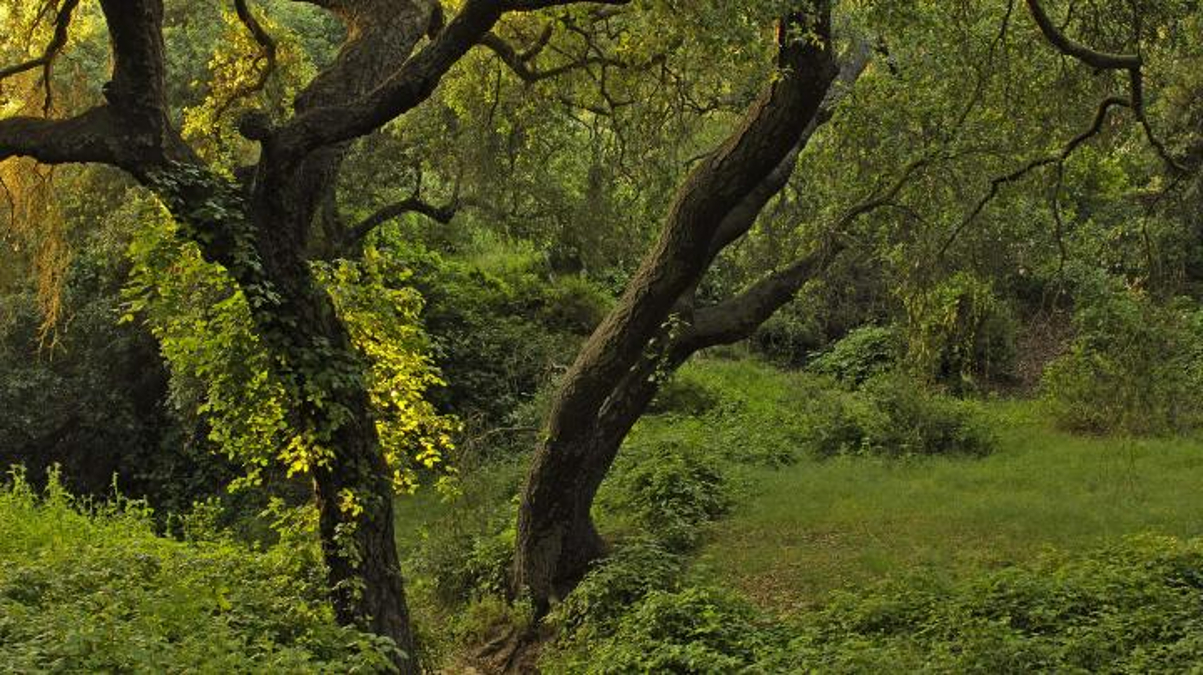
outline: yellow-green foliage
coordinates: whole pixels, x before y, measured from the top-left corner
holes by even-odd
[[[317,71],[299,41],[299,37],[285,26],[273,21],[267,13],[261,13],[256,16],[276,42],[276,58],[273,70],[265,76],[268,63],[259,46],[231,9],[222,9],[221,14],[221,32],[215,50],[208,64],[209,77],[204,97],[198,104],[184,109],[182,131],[185,138],[197,148],[205,159],[225,168],[254,162],[257,149],[255,144],[243,138],[235,129],[235,123],[240,113],[250,108],[267,111],[277,116],[284,114],[283,102],[292,100]]]
[[[995,378],[1009,374],[1014,358],[1014,320],[1007,305],[999,298],[990,282],[968,273],[960,272],[930,287],[904,293],[903,298],[907,319],[908,362],[921,377],[941,381],[957,389],[973,385],[977,380]]]
[[[187,672],[210,673],[259,672],[383,672],[387,665],[385,640],[336,625],[325,598],[324,579],[316,538],[297,535],[266,549],[251,548],[200,526],[185,529],[206,534],[205,540],[176,541],[154,535],[149,510],[144,505],[119,498],[104,507],[87,505],[67,495],[53,474],[44,494],[37,494],[17,471],[0,490],[0,672]]]
[[[294,407],[285,388],[273,374],[273,362],[257,334],[246,299],[223,268],[204,262],[195,246],[175,238],[175,225],[159,206],[149,200],[129,200],[126,216],[142,225],[129,250],[134,266],[127,294],[126,318],[144,317],[158,340],[172,373],[172,397],[177,407],[203,415],[209,426],[209,438],[215,448],[248,466],[247,482],[256,483],[262,470],[274,461],[282,462],[290,474],[304,474],[326,459],[328,450],[288,424],[287,413]],[[440,415],[423,397],[427,389],[442,382],[427,354],[427,341],[418,316],[423,303],[416,291],[404,286],[405,274],[369,250],[362,261],[314,266],[315,277],[327,288],[355,343],[371,364],[367,376],[382,447],[397,490],[413,490],[421,474],[442,467],[442,452],[450,447],[455,421]],[[306,396],[319,396],[322,392],[306,392]]]
[[[356,344],[370,360],[369,387],[373,402],[379,413],[376,423],[385,458],[392,470],[394,485],[398,490],[410,492],[417,487],[419,471],[435,469],[443,465],[443,451],[451,446],[457,422],[441,415],[424,396],[427,390],[444,384],[428,353],[428,341],[420,321],[422,299],[417,291],[407,286],[395,287],[408,279],[409,272],[369,247],[359,263],[344,261],[323,268],[319,276],[331,292],[340,315],[347,325]]]

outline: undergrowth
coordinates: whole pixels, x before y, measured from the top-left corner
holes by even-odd
[[[268,548],[252,548],[210,529],[202,516],[182,525],[191,538],[183,542],[154,535],[150,510],[142,503],[119,498],[98,506],[71,497],[53,472],[43,493],[36,492],[16,469],[0,489],[0,672],[384,672],[389,666],[387,655],[392,642],[335,624],[324,591],[324,577],[315,540],[297,533]]]

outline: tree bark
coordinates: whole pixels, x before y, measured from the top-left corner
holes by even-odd
[[[830,38],[830,4],[825,0],[798,1],[790,14],[782,18],[778,33],[778,65],[781,71],[724,144],[684,180],[670,209],[660,241],[646,259],[612,313],[592,335],[565,376],[551,410],[546,437],[535,453],[520,504],[514,574],[515,592],[530,594],[537,614],[546,613],[552,601],[564,597],[605,550],[589,515],[593,500],[627,433],[647,408],[662,379],[706,341],[693,327],[692,292],[719,251],[747,231],[768,199],[780,189],[791,171],[799,148],[824,118],[820,108],[837,73]],[[795,31],[817,35],[815,40],[794,40]]]

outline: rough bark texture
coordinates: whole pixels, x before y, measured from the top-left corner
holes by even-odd
[[[767,88],[726,142],[683,181],[669,210],[660,241],[645,260],[613,312],[592,335],[564,379],[550,415],[546,437],[536,452],[520,506],[515,571],[515,590],[531,594],[537,612],[546,611],[551,601],[567,594],[604,550],[589,513],[593,499],[626,434],[655,395],[660,373],[670,372],[692,353],[697,336],[692,321],[692,291],[719,250],[746,232],[767,200],[783,186],[811,121],[819,120],[821,105],[837,72],[832,54],[829,2],[798,2],[797,11],[781,19],[777,61],[782,73]],[[789,40],[796,29],[813,31],[818,40]],[[674,313],[682,324],[670,325]]]
[[[414,653],[394,538],[391,488],[363,380],[363,364],[329,297],[309,273],[316,231],[338,225],[334,186],[349,142],[372,131],[424,101],[451,66],[488,33],[505,11],[526,11],[568,3],[574,0],[467,0],[445,27],[437,0],[309,0],[336,15],[347,26],[347,38],[335,62],[315,78],[297,98],[294,117],[275,128],[263,115],[248,115],[238,125],[247,138],[258,141],[263,149],[257,166],[239,172],[241,183],[228,181],[206,167],[170,124],[162,31],[163,0],[101,0],[113,55],[112,79],[104,88],[106,103],[69,119],[18,117],[0,120],[0,159],[27,155],[44,163],[100,162],[124,169],[157,193],[181,225],[181,233],[197,242],[206,258],[226,267],[247,296],[261,339],[274,358],[276,374],[293,395],[290,423],[314,443],[329,449],[329,460],[313,471],[320,527],[333,604],[339,622],[356,625],[393,639],[404,653]],[[61,12],[58,31],[43,60],[48,62],[61,46],[57,33],[65,33],[71,9]],[[401,673],[414,673],[419,669],[412,658],[397,658]],[[253,33],[257,24],[240,3],[240,15]],[[308,393],[320,390],[323,403],[316,405]],[[0,76],[27,69],[22,65],[0,71]],[[271,44],[261,29],[254,37],[262,44]],[[347,508],[347,494],[360,508]],[[628,0],[599,0],[616,5]]]

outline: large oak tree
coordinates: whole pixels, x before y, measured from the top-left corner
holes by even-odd
[[[99,163],[122,169],[156,194],[207,259],[225,267],[246,297],[261,341],[272,357],[274,373],[295,402],[287,417],[313,457],[311,468],[330,587],[337,619],[393,639],[407,656],[396,661],[403,673],[417,671],[394,535],[391,481],[380,449],[364,376],[365,366],[325,289],[315,280],[309,265],[315,230],[332,197],[350,142],[373,132],[427,100],[447,71],[486,36],[503,15],[568,3],[572,0],[469,0],[447,21],[438,3],[427,0],[310,0],[345,24],[345,41],[334,62],[313,77],[295,99],[291,117],[276,121],[261,113],[249,112],[239,121],[239,133],[259,144],[258,161],[227,176],[207,165],[170,122],[162,0],[101,0],[112,56],[111,80],[103,87],[104,102],[69,118],[18,116],[0,120],[0,160],[26,156],[44,164]],[[53,7],[54,33],[41,56],[0,70],[0,77],[48,68],[66,43],[78,0],[67,0]],[[242,0],[237,1],[238,15],[270,58],[275,44]]]

